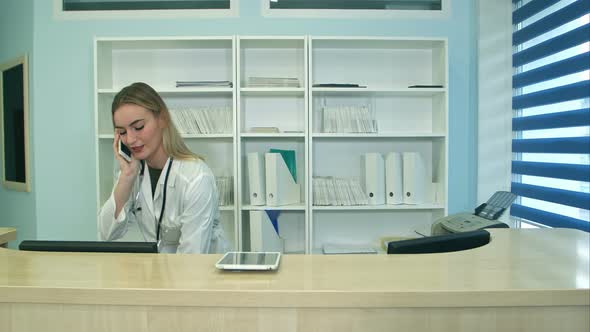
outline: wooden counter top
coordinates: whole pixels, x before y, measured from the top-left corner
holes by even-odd
[[[221,255],[141,254],[118,254],[31,252],[0,249],[0,302],[132,305],[154,304],[156,298],[157,305],[225,307],[334,307],[339,308],[523,306],[590,306],[590,234],[581,231],[565,229],[491,229],[492,242],[488,245],[468,251],[439,254],[401,255],[283,255],[279,270],[275,272],[220,272],[213,266]]]
[[[17,240],[16,239],[16,230],[17,229],[13,228],[0,227],[0,246],[2,246],[11,241]]]

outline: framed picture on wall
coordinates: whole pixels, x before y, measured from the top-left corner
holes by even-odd
[[[2,154],[2,185],[6,188],[11,190],[31,192],[29,148],[29,121],[28,98],[28,72],[27,59],[26,55],[0,65],[0,150]]]

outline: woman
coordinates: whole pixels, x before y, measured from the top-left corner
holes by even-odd
[[[120,167],[120,172],[111,196],[101,209],[98,228],[101,240],[115,240],[120,238],[126,233],[129,222],[137,222],[145,241],[157,241],[159,252],[166,253],[221,253],[226,251],[227,244],[219,220],[218,196],[214,175],[204,161],[187,148],[171,120],[170,114],[164,102],[155,90],[145,83],[133,83],[120,91],[115,97],[112,104],[112,118],[115,129],[113,150]],[[119,153],[119,141],[132,150],[130,161],[125,160]]]

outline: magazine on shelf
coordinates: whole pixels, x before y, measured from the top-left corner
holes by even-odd
[[[176,81],[176,87],[229,87],[233,87],[233,83],[229,81]]]

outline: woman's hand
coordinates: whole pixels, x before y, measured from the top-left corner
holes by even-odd
[[[128,201],[131,193],[134,182],[140,170],[140,162],[131,156],[131,162],[126,161],[121,155],[119,155],[118,149],[121,138],[119,133],[115,131],[113,145],[113,149],[115,157],[119,163],[120,173],[118,181],[114,190],[115,208],[115,213],[114,217],[117,219],[126,201]]]
[[[131,156],[131,162],[129,162],[122,157],[119,153],[119,142],[121,141],[121,137],[119,133],[115,130],[113,146],[113,151],[116,159],[119,163],[119,167],[121,172],[120,177],[123,177],[124,180],[128,180],[132,183],[139,171],[140,166],[140,162]]]

